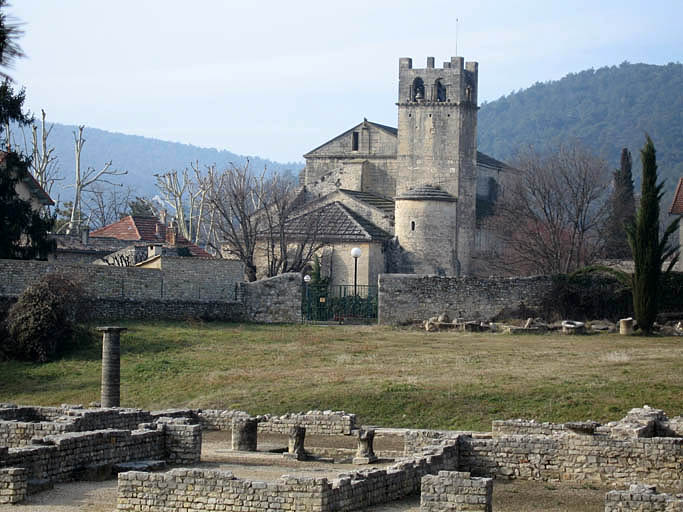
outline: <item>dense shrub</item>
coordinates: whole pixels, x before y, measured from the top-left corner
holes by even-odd
[[[83,312],[83,294],[78,284],[67,277],[56,274],[48,274],[26,289],[11,308],[6,320],[6,325],[9,336],[5,341],[5,355],[16,359],[43,362],[53,359],[61,350],[70,344],[75,333],[75,324]]]
[[[599,319],[604,318],[615,320],[633,315],[632,291],[614,276],[606,273],[598,272],[580,272],[570,275],[559,275],[554,277],[553,288],[544,301],[544,317],[557,319],[568,318],[578,320]],[[683,313],[683,273],[677,272],[672,272],[664,276],[660,282],[659,299],[660,312],[667,313]]]

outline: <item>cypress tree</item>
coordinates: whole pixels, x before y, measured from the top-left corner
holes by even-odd
[[[613,189],[609,200],[610,210],[607,228],[605,252],[608,258],[619,259],[627,259],[632,255],[626,238],[625,226],[634,221],[635,209],[634,187],[632,175],[632,161],[631,152],[626,148],[622,148],[620,168],[613,172]]]
[[[670,258],[670,264],[666,271],[668,273],[679,257],[678,250],[669,243],[669,239],[678,227],[679,219],[677,219],[668,226],[660,241],[659,234],[659,204],[662,197],[663,183],[657,184],[657,171],[655,147],[650,137],[646,135],[646,143],[641,151],[642,171],[642,180],[640,205],[634,222],[628,224],[626,230],[628,242],[632,252],[635,268],[632,277],[632,288],[634,315],[640,329],[646,334],[650,334],[658,312],[659,302],[659,286],[664,262]]]

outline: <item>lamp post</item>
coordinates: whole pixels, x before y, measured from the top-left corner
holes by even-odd
[[[351,255],[354,259],[354,296],[358,295],[357,294],[357,268],[358,258],[361,256],[362,252],[360,248],[359,247],[355,247],[351,249]]]
[[[311,321],[311,306],[310,289],[309,284],[311,280],[311,275],[305,275],[303,279],[305,284],[305,296],[306,312],[307,320]]]

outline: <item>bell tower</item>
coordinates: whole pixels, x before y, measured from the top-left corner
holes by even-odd
[[[399,63],[399,94],[398,101],[397,196],[411,189],[425,185],[434,185],[457,199],[451,206],[456,209],[456,226],[452,234],[457,250],[457,262],[460,274],[469,274],[474,243],[476,217],[476,183],[478,62],[464,62],[463,57],[453,57],[440,68],[434,68],[434,57],[427,57],[427,68],[413,69],[411,58],[400,58]]]

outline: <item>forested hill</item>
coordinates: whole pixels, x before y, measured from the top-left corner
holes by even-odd
[[[81,164],[84,168],[88,166],[99,169],[111,159],[113,169],[128,170],[128,175],[117,177],[117,181],[134,188],[137,195],[153,195],[157,193],[154,174],[168,171],[189,168],[191,163],[198,161],[201,166],[215,164],[223,168],[231,162],[237,165],[243,165],[248,158],[253,169],[261,171],[266,167],[268,171],[284,173],[290,172],[296,177],[304,163],[280,163],[257,157],[238,155],[229,151],[207,148],[144,137],[111,132],[94,128],[86,127],[84,131],[85,144],[82,151]],[[55,199],[60,195],[62,200],[70,198],[73,193],[71,189],[64,189],[63,186],[70,184],[74,170],[74,132],[78,127],[55,123],[49,138],[49,146],[54,146],[60,172],[66,179],[56,184],[53,189]],[[21,131],[15,128],[13,138],[19,143],[23,137]],[[25,130],[27,137],[30,141],[30,132]]]
[[[481,106],[478,124],[479,150],[510,162],[521,148],[530,145],[543,150],[576,138],[608,161],[611,167],[618,167],[621,148],[629,147],[634,158],[634,177],[639,178],[640,170],[638,152],[645,142],[645,133],[649,134],[655,143],[660,177],[667,177],[667,190],[671,189],[683,174],[683,65],[679,63],[660,66],[656,65],[622,63],[621,65],[573,73],[557,81],[540,83]]]

